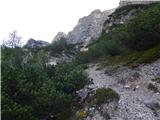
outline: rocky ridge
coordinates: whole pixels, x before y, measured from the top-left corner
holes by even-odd
[[[49,45],[49,43],[45,41],[39,40],[29,39],[26,44],[25,47],[32,48],[40,47],[44,47],[48,45]]]
[[[79,19],[78,24],[74,27],[72,31],[70,31],[67,35],[64,33],[63,32],[59,32],[53,40],[54,41],[56,41],[62,37],[63,38],[65,38],[68,44],[81,44],[85,47],[86,46],[94,40],[95,40],[99,37],[103,30],[104,28],[108,33],[109,28],[115,25],[123,24],[136,16],[137,13],[142,11],[142,9],[140,8],[136,8],[129,11],[128,12],[127,14],[122,14],[127,11],[126,10],[120,11],[123,13],[119,16],[115,16],[114,12],[116,12],[116,10],[121,8],[122,7],[130,5],[135,5],[137,4],[142,5],[149,4],[154,2],[158,2],[160,0],[138,0],[140,1],[132,0],[121,0],[118,7],[115,9],[108,10],[104,11],[99,11],[101,10],[97,9],[90,13],[89,15]]]
[[[65,34],[61,32],[57,34],[53,41],[56,41],[58,37],[59,40],[61,37],[65,37],[67,41],[68,44],[76,44],[83,43],[85,45],[89,44],[91,40],[96,39],[100,35],[102,31],[103,25],[105,21],[108,17],[108,15],[109,15],[114,12],[115,9],[108,10],[104,11],[103,12],[97,9],[92,12],[88,16],[82,17],[84,18],[79,19],[78,24],[74,27],[72,31],[70,31],[66,36]]]

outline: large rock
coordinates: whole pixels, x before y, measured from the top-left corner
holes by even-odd
[[[30,48],[43,47],[47,46],[48,44],[49,46],[49,43],[45,41],[39,40],[29,39],[26,44],[25,47]]]

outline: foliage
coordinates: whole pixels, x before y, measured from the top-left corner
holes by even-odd
[[[159,4],[146,10],[137,16],[136,19],[131,20],[127,25],[128,36],[125,42],[127,46],[132,48],[135,49],[146,49],[151,47],[152,46],[160,43],[160,21],[159,23],[160,19],[159,13],[160,11],[160,4]]]
[[[145,58],[138,59],[137,63],[149,62],[151,62],[147,60],[154,60],[153,57],[156,59],[158,56],[157,50],[154,49],[150,49],[155,46],[160,44],[160,19],[159,15],[160,11],[160,4],[154,4],[147,7],[146,8],[146,9],[140,13],[133,19],[128,22],[127,22],[112,29],[107,33],[104,30],[101,35],[95,43],[89,46],[89,51],[85,52],[81,52],[77,55],[76,59],[82,63],[86,63],[102,57],[106,57],[111,56],[111,57],[116,56],[120,56],[127,53],[128,52],[133,53],[133,51],[135,51],[140,54],[145,52],[143,51],[147,51],[145,55],[142,56]]]
[[[157,77],[153,79],[151,80],[158,83],[160,83],[160,77]]]
[[[45,51],[50,51],[51,53],[49,54],[53,55],[58,54],[63,52],[67,53],[65,52],[70,53],[71,52],[74,46],[69,44],[68,45],[65,38],[61,38],[60,40],[56,41],[51,45],[47,46],[43,48]]]
[[[107,88],[100,88],[96,90],[96,95],[95,93],[96,100],[96,104],[101,104],[107,101],[110,102],[108,101],[112,101],[116,99],[117,100],[119,100],[119,96],[118,93],[117,93],[113,90],[110,88],[105,89]]]
[[[140,64],[145,63],[149,63],[155,60],[160,57],[160,45],[157,45],[149,49],[141,51],[130,51],[123,54],[120,55],[122,56],[117,56],[110,58],[108,58],[108,60],[110,63],[111,64],[123,64],[128,65],[132,67],[135,67],[139,65]]]
[[[96,92],[95,96],[94,96],[96,100],[95,103],[98,104],[102,104],[106,102],[110,102],[114,100],[119,100],[120,98],[119,94],[115,92],[115,91],[110,88],[100,88],[96,90]]]
[[[148,89],[149,89],[155,92],[158,92],[158,89],[154,84],[150,83],[148,85]]]
[[[70,111],[70,107],[75,95],[75,91],[81,89],[88,81],[88,76],[84,70],[85,66],[83,65],[78,65],[70,63],[66,64],[56,65],[58,66],[50,65],[46,64],[47,60],[47,56],[43,50],[38,51],[29,55],[29,54],[25,52],[23,48],[2,48],[2,78],[1,76],[2,82],[2,119],[7,120],[35,120],[39,119],[44,118],[52,114],[56,117],[60,118],[68,115],[64,111]]]
[[[115,10],[115,11],[112,16],[114,16],[112,17],[116,19],[123,15],[127,15],[129,11],[130,12],[132,10],[142,11],[142,9],[147,9],[147,8],[152,6],[154,4],[147,4],[149,5],[141,4],[131,4],[133,5],[129,5],[121,7]]]
[[[85,111],[84,110],[80,110],[77,115],[76,118],[77,116],[76,120],[83,120],[83,117],[84,119],[87,115]]]

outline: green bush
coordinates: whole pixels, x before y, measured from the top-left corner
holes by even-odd
[[[54,56],[58,54],[61,54],[63,52],[68,53],[72,53],[72,50],[74,50],[74,46],[70,44],[67,44],[66,39],[64,38],[59,39],[61,40],[56,41],[51,45],[44,47],[42,48],[46,51],[49,51],[50,53],[50,55]]]
[[[135,55],[139,56],[138,55],[137,52],[144,53],[143,58],[137,60],[138,63],[149,62],[152,60],[157,59],[159,52],[156,52],[158,51],[154,49],[150,49],[152,48],[159,45],[160,43],[160,37],[159,33],[160,27],[159,28],[160,23],[160,19],[159,15],[160,11],[160,4],[155,4],[151,5],[147,5],[144,11],[142,11],[133,19],[128,22],[124,23],[123,25],[119,25],[113,29],[109,30],[107,34],[104,29],[97,41],[90,45],[89,46],[89,51],[83,53],[78,54],[76,58],[78,62],[83,63],[85,63],[93,61],[96,59],[103,57],[114,56],[120,56],[128,52],[134,53],[132,51],[136,51]],[[136,5],[132,7],[143,7],[146,5],[140,6]],[[128,9],[125,11],[131,10],[131,9],[127,7],[126,9]],[[143,51],[147,51],[146,53]],[[115,15],[115,13],[112,14]],[[135,59],[137,58],[132,58]]]
[[[151,80],[158,83],[160,83],[160,77],[157,77],[153,79]]]
[[[96,104],[102,104],[106,102],[110,102],[114,100],[119,100],[120,98],[121,97],[117,94],[119,93],[117,93],[113,90],[110,88],[100,88],[96,90],[95,98],[96,100]]]
[[[149,89],[155,92],[158,92],[158,89],[154,84],[150,83],[148,85],[148,89]]]
[[[127,22],[128,39],[126,39],[126,44],[129,48],[136,49],[140,50],[149,48],[153,46],[153,45],[160,44],[159,28],[160,20],[159,14],[160,10],[160,4],[157,4],[152,7],[147,9],[136,17],[136,18],[132,20],[128,23]]]
[[[42,50],[38,51],[30,56],[28,56],[24,63],[24,59],[29,54],[23,52],[23,49],[18,49],[16,48],[12,49],[8,48],[4,48],[2,51],[2,80],[2,119],[9,120],[37,120],[46,117],[51,114],[60,118],[62,117],[66,119],[65,116],[68,116],[71,112],[71,104],[75,96],[75,92],[81,88],[88,83],[88,76],[84,68],[87,66],[83,65],[79,65],[70,63],[58,65],[57,66],[51,65],[46,64],[47,60],[46,53]],[[63,112],[66,111],[70,111],[70,112]]]

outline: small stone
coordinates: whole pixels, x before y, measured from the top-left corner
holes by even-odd
[[[134,88],[138,89],[139,87],[139,85],[138,85]]]
[[[126,85],[122,88],[129,89],[130,89],[130,85]]]

